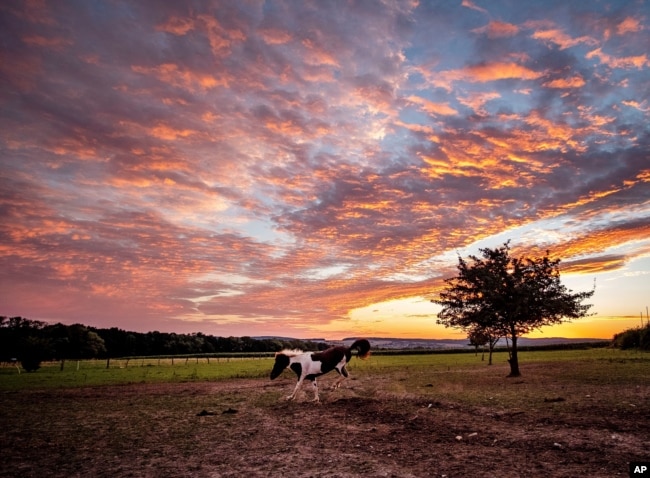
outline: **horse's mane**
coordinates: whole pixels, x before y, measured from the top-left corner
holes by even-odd
[[[284,355],[289,357],[293,357],[305,353],[303,350],[297,349],[284,349],[279,352],[276,352],[276,356],[280,355]]]

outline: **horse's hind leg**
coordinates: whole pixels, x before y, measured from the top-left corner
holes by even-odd
[[[338,368],[334,369],[339,373],[340,377],[338,379],[334,384],[332,387],[332,390],[336,390],[340,387],[342,383],[349,375],[344,365],[340,370]]]
[[[314,379],[313,381],[312,379],[312,383],[314,394],[314,399],[311,401],[315,402],[320,403],[318,389],[318,387],[316,379]]]

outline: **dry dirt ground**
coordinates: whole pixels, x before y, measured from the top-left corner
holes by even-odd
[[[540,398],[534,410],[465,405],[447,398],[436,399],[435,390],[425,390],[426,394],[382,392],[382,384],[373,379],[372,388],[361,378],[349,381],[335,393],[323,390],[328,381],[323,379],[320,406],[309,402],[312,393],[299,395],[297,402],[284,401],[295,381],[288,375],[276,381],[243,379],[206,383],[143,384],[41,391],[3,392],[0,398],[0,477],[214,477],[572,477],[603,477],[628,476],[628,462],[650,457],[648,446],[650,419],[647,388],[630,399],[638,404],[602,405],[596,400],[572,401],[572,396]]]

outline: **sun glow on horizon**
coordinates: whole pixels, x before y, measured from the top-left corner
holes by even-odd
[[[376,337],[438,339],[463,339],[467,334],[457,329],[447,328],[436,323],[437,315],[440,307],[423,298],[412,298],[401,300],[389,301],[359,309],[355,309],[350,314],[351,328],[356,334],[342,334],[346,336],[369,336]],[[576,338],[610,339],[616,334],[628,329],[640,326],[640,318],[627,316],[605,316],[595,315],[556,325],[543,327],[524,336],[530,338],[546,338],[553,337]]]

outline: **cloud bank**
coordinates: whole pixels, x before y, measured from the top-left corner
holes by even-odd
[[[647,260],[650,248],[650,105],[646,96],[650,88],[650,11],[644,2],[615,2],[610,5],[553,3],[513,6],[504,2],[256,2],[187,4],[183,2],[55,2],[7,2],[0,7],[0,314],[144,330],[203,331],[220,335],[296,334],[309,337],[335,323],[337,332],[354,334],[353,324],[346,325],[351,311],[380,302],[431,295],[456,268],[456,252],[509,233],[519,253],[549,249],[564,260],[567,272],[591,275],[624,268],[633,261]]]

